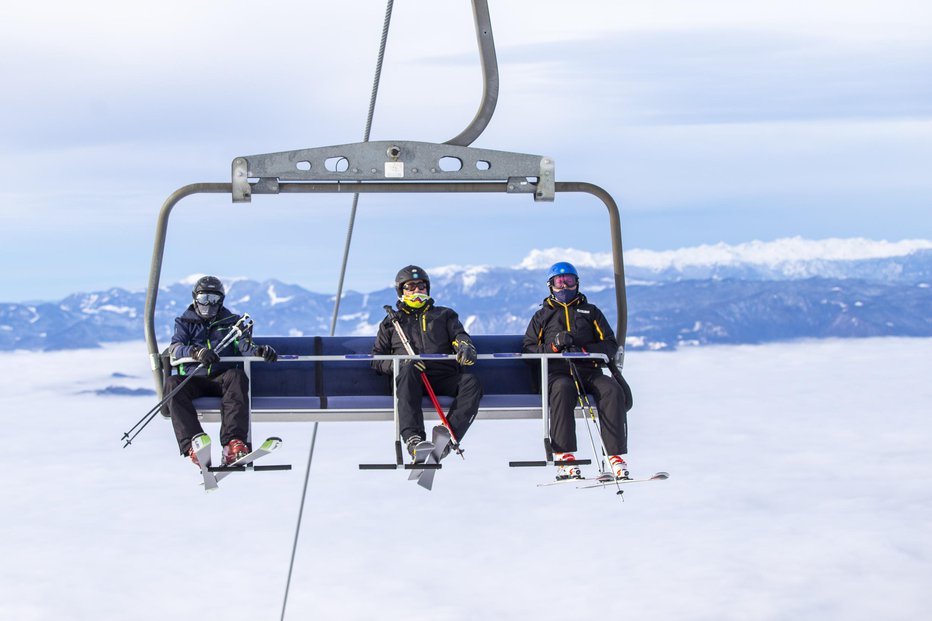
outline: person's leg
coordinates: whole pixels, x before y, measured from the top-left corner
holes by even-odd
[[[435,393],[455,397],[446,416],[458,441],[462,440],[475,418],[479,408],[479,403],[483,393],[480,382],[476,376],[470,373],[454,372],[453,373],[436,375],[431,374],[427,375]]]
[[[608,455],[623,455],[627,453],[627,425],[625,408],[626,400],[621,386],[612,378],[599,373],[584,381],[595,398],[602,437]]]
[[[249,380],[242,368],[232,368],[218,375],[213,381],[220,386],[221,394],[221,421],[220,438],[222,445],[226,446],[230,441],[236,439],[247,442],[249,429],[249,411],[248,396]]]
[[[421,404],[424,392],[420,371],[412,364],[401,364],[396,382],[396,392],[398,400],[398,406],[400,429],[402,441],[406,443],[413,435],[425,440],[424,418]]]
[[[549,378],[550,427],[552,451],[556,453],[575,452],[577,448],[574,412],[577,402],[577,392],[572,378],[568,375],[556,373],[550,373]]]
[[[195,398],[214,395],[219,397],[219,391],[214,389],[213,382],[204,377],[193,377],[169,400],[168,405],[174,431],[181,455],[188,455],[192,438],[203,432],[196,410],[192,402]],[[167,379],[164,389],[166,395],[176,388],[186,379],[186,376],[173,375]]]

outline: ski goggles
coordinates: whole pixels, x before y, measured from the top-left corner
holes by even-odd
[[[214,305],[218,304],[222,301],[223,297],[221,294],[213,293],[199,293],[195,295],[195,300],[198,304],[207,305]]]
[[[553,289],[575,288],[578,284],[578,280],[576,276],[572,274],[561,274],[553,277],[552,282]]]
[[[424,281],[409,281],[403,285],[403,290],[411,292],[419,290],[422,291],[426,291],[429,285]]]

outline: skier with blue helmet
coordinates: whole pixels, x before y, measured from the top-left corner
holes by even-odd
[[[550,293],[530,321],[523,340],[523,352],[528,353],[558,353],[566,351],[578,351],[605,354],[611,362],[619,348],[616,338],[602,311],[588,300],[579,290],[579,274],[570,262],[557,262],[548,269],[547,282]],[[584,390],[595,396],[602,435],[610,467],[616,478],[628,478],[628,469],[624,457],[627,452],[627,412],[631,406],[628,389],[613,377],[604,373],[600,361],[583,358],[575,362]],[[548,365],[548,374],[551,444],[556,461],[573,462],[577,448],[574,412],[578,395],[568,361],[553,358]],[[581,471],[576,464],[558,466],[557,479],[581,478]]]

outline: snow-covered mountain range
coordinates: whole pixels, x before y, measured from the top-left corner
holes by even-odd
[[[752,343],[800,338],[932,335],[932,240],[910,240],[893,243],[860,239],[808,240],[795,238],[735,245],[721,244],[661,252],[634,249],[625,253],[629,318],[627,348],[661,349],[715,343]],[[580,269],[582,290],[615,323],[616,317],[610,255],[567,249],[534,250],[517,266],[427,266],[436,303],[456,308],[469,331],[476,334],[523,333],[530,317],[546,295],[546,267],[558,260],[570,260]],[[73,294],[58,302],[0,303],[0,349],[69,349],[143,338],[142,319],[145,291],[112,290]],[[228,279],[227,307],[251,314],[256,321],[256,335],[328,335],[334,296],[273,280]],[[345,292],[337,334],[373,334],[383,315],[382,306],[395,300],[391,287],[366,293]],[[191,278],[160,289],[156,317],[160,342],[168,343],[174,318],[190,303]]]

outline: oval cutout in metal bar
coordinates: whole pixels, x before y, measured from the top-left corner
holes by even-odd
[[[327,158],[324,163],[326,170],[332,172],[346,172],[349,167],[349,162],[347,158],[342,156]]]
[[[438,164],[441,171],[448,172],[455,172],[461,170],[463,166],[462,160],[456,157],[448,156],[440,157]]]

